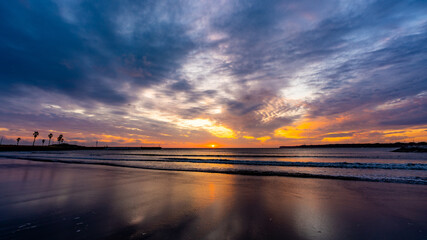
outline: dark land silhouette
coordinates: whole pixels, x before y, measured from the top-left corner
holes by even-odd
[[[328,144],[312,145],[308,145],[286,146],[280,146],[280,148],[374,148],[378,147],[382,148],[387,147],[400,147],[414,145],[416,146],[427,145],[427,143],[425,142],[419,142],[417,143],[413,142],[407,143],[397,142],[395,143],[358,143],[338,144]]]
[[[43,146],[21,145],[0,145],[0,151],[49,151],[70,150],[137,150],[141,149],[152,150],[156,150],[163,149],[160,147],[89,147],[71,144],[63,143],[61,144],[54,144],[47,146]]]

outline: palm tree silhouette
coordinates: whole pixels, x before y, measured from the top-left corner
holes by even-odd
[[[16,140],[17,142],[17,146],[18,146],[21,139],[21,138],[18,137]]]
[[[59,145],[61,142],[63,142],[63,136],[64,135],[60,134],[57,139]]]
[[[39,134],[38,130],[37,132],[36,130],[33,134],[34,138],[33,143],[33,147],[35,143],[35,141],[36,139]]]
[[[48,136],[49,140],[48,146],[49,146],[51,142],[51,137],[52,139],[53,135],[51,132]]]
[[[44,146],[45,140],[46,139],[42,139],[42,146]]]

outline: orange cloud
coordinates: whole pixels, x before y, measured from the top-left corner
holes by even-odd
[[[264,137],[259,137],[255,139],[258,140],[263,143],[268,140],[272,138],[269,136],[262,136]]]
[[[340,142],[344,140],[349,140],[353,138],[354,137],[327,137],[325,138],[324,138],[320,141],[329,142]]]
[[[393,128],[389,127],[384,129],[373,129],[373,127],[368,125],[367,124],[364,130],[363,119],[359,119],[359,116],[345,115],[341,115],[337,116],[331,117],[306,118],[297,122],[292,125],[279,128],[274,131],[274,136],[277,138],[282,138],[296,140],[306,140],[313,144],[324,142],[368,142],[380,142],[413,141],[427,141],[427,126],[419,126],[407,128],[401,128],[397,127]],[[362,123],[356,126],[352,123]],[[353,124],[348,124],[350,122]]]

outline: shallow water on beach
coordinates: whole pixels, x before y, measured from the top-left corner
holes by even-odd
[[[386,148],[335,148],[311,149],[292,148],[288,149],[172,149],[150,150],[88,150],[66,151],[32,152],[0,152],[0,157],[6,158],[65,163],[106,165],[118,167],[128,167],[146,169],[186,171],[269,176],[283,176],[338,179],[416,184],[427,184],[427,153],[404,153],[390,152],[394,149]]]
[[[383,183],[376,182],[266,176],[249,176],[230,174],[147,170],[86,164],[69,164],[11,159],[0,159],[0,239],[16,240],[27,239],[183,239],[234,239],[238,240],[259,239],[333,240],[384,239],[426,239],[427,225],[425,218],[427,211],[426,201],[427,185]]]

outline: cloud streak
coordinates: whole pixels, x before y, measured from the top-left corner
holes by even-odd
[[[218,1],[214,4],[203,1],[112,1],[92,2],[59,0],[42,2],[27,0],[0,3],[0,87],[0,100],[4,106],[0,111],[0,129],[9,129],[0,133],[13,137],[35,130],[68,132],[70,141],[91,143],[96,139],[106,139],[112,144],[161,144],[165,146],[204,146],[213,142],[225,146],[270,146],[331,141],[385,141],[404,140],[416,136],[421,140],[426,140],[417,129],[427,129],[426,95],[427,91],[427,22],[425,1],[344,1],[324,0],[315,4],[311,1]]]

